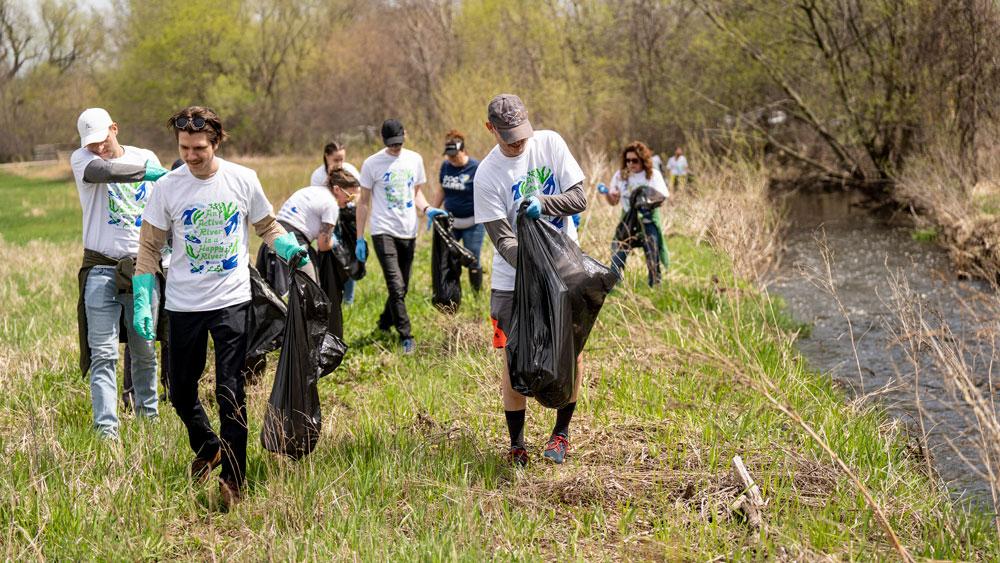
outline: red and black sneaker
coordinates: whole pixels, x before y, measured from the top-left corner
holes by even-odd
[[[569,449],[569,442],[567,437],[560,434],[553,434],[547,444],[543,456],[548,459],[557,464],[562,464]]]
[[[528,464],[529,458],[527,450],[522,447],[511,447],[506,456],[508,462],[514,465],[522,467],[526,466]]]

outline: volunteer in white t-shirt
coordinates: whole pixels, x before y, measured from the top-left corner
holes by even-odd
[[[688,163],[686,158],[683,154],[682,147],[677,146],[675,150],[675,154],[668,159],[667,164],[667,168],[669,172],[669,179],[670,187],[675,190],[684,185],[686,181],[688,173]]]
[[[625,223],[634,198],[642,198],[645,190],[651,189],[662,194],[665,198],[670,196],[662,174],[653,166],[649,148],[639,140],[626,145],[622,152],[620,167],[612,179],[610,189],[600,183],[598,190],[603,193],[611,205],[617,205],[620,201],[623,209],[621,221]],[[647,209],[640,205],[636,217],[641,226],[641,234],[638,225],[620,225],[616,230],[616,239],[612,241],[612,268],[622,278],[630,248],[641,240],[645,255],[648,275],[648,284],[652,287],[661,281],[661,266],[668,266],[668,257],[658,209]]]
[[[547,220],[575,240],[576,228],[571,216],[585,211],[587,203],[583,188],[584,174],[562,137],[553,131],[533,130],[523,103],[517,95],[499,94],[489,103],[487,127],[498,143],[480,163],[474,179],[475,217],[477,223],[483,224],[497,251],[493,256],[491,303],[490,308],[494,331],[493,344],[495,348],[505,348],[512,315],[517,250],[516,217],[522,201],[528,201],[527,216]],[[512,389],[508,371],[505,363],[501,393],[511,444],[508,456],[513,463],[523,465],[528,461],[523,435],[525,418],[526,398]],[[543,456],[556,463],[562,463],[569,448],[569,424],[575,408],[577,394],[582,376],[578,375],[571,402],[557,411],[557,419]],[[582,374],[581,360],[578,356],[578,374]]]
[[[104,108],[90,108],[81,113],[77,123],[82,145],[71,155],[71,164],[83,212],[83,234],[84,256],[79,278],[81,299],[78,308],[81,350],[81,367],[85,376],[89,369],[94,426],[103,437],[118,438],[116,365],[118,356],[120,318],[124,314],[130,352],[136,415],[144,417],[156,417],[158,413],[157,380],[157,361],[154,343],[144,340],[132,328],[133,305],[130,287],[119,287],[117,268],[133,261],[138,251],[141,216],[154,188],[153,182],[166,173],[155,154],[148,150],[122,145],[117,141],[118,127]],[[150,301],[158,303],[158,291],[154,288]]]
[[[355,178],[360,178],[360,173],[356,167],[346,161],[346,146],[336,141],[330,141],[324,148],[323,164],[316,168],[311,175],[311,185],[318,186],[327,186],[327,177],[333,170],[342,169]],[[343,288],[343,302],[349,305],[354,302],[355,279],[347,279]],[[348,203],[348,208],[354,208],[353,201]]]
[[[214,468],[221,464],[220,489],[224,503],[229,507],[240,500],[246,476],[247,419],[243,369],[247,350],[247,318],[251,299],[248,225],[286,261],[298,257],[308,262],[305,248],[277,222],[255,171],[217,157],[216,151],[226,135],[220,118],[209,108],[194,106],[183,109],[170,118],[184,165],[165,176],[144,211],[134,284],[135,288],[135,323],[137,331],[147,339],[153,338],[149,298],[154,273],[159,269],[159,252],[170,232],[174,243],[166,289],[166,310],[169,317],[170,383],[171,402],[186,427],[195,458],[191,465],[191,477],[203,483]],[[219,435],[214,432],[198,396],[198,383],[205,369],[208,335],[214,341],[216,400],[222,425]]]
[[[356,257],[363,262],[367,259],[367,245],[364,239],[364,231],[370,217],[372,242],[386,281],[388,294],[385,306],[378,322],[379,330],[386,331],[395,326],[405,354],[415,352],[415,344],[405,303],[413,260],[418,226],[417,210],[424,214],[440,211],[429,206],[421,189],[427,183],[423,158],[416,152],[403,148],[405,132],[402,122],[390,118],[382,124],[381,132],[385,148],[367,158],[362,165],[360,180],[361,194],[357,208],[357,234]]]
[[[327,182],[328,176],[333,170],[342,168],[356,178],[360,177],[359,171],[350,163],[346,161],[346,147],[342,144],[336,141],[331,141],[324,146],[323,163],[314,170],[310,177],[310,184],[314,186],[326,186]]]

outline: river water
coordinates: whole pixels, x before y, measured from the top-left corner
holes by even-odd
[[[922,305],[926,316],[951,329],[947,343],[958,348],[981,394],[989,396],[991,362],[997,345],[995,296],[983,282],[959,280],[945,252],[934,244],[915,240],[905,217],[878,216],[864,207],[859,197],[847,193],[791,194],[785,200],[788,211],[786,246],[769,282],[769,291],[784,298],[794,319],[811,325],[811,332],[796,343],[812,368],[828,374],[852,396],[880,402],[893,416],[902,420],[918,437],[921,433],[918,413],[922,413],[932,465],[956,496],[988,501],[989,489],[979,454],[977,426],[943,380],[942,373],[925,348],[912,354],[901,323],[898,306],[893,305],[893,290],[905,282],[910,287],[908,306]],[[1000,372],[992,377],[1000,387]],[[917,390],[922,408],[917,409]]]

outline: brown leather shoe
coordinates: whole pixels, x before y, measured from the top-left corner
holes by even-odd
[[[219,481],[221,498],[226,511],[232,510],[234,507],[242,501],[242,492],[237,484],[228,480],[220,478]]]
[[[216,452],[212,459],[196,458],[191,462],[191,477],[193,481],[199,484],[205,483],[214,469],[221,464],[221,446]]]

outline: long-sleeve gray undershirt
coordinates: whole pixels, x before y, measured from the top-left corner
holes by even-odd
[[[554,216],[569,216],[584,211],[587,205],[587,201],[582,182],[559,194],[539,196],[544,214]],[[508,220],[504,218],[488,222],[484,224],[486,230],[494,246],[503,258],[509,264],[516,267],[517,261],[517,239]]]
[[[84,171],[83,180],[89,183],[96,184],[112,182],[135,182],[142,181],[145,175],[145,166],[141,165],[111,162],[101,159],[93,159],[86,167]]]

